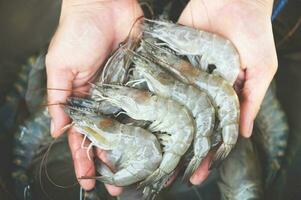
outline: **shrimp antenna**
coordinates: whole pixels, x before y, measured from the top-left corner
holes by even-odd
[[[78,183],[77,181],[69,185],[60,185],[56,183],[55,182],[50,176],[48,172],[47,165],[48,161],[48,157],[53,146],[57,141],[58,138],[56,138],[50,143],[42,159],[40,167],[40,185],[44,193],[46,193],[44,186],[43,186],[41,177],[43,166],[44,168],[45,174],[49,182],[55,186],[61,188],[66,189],[74,187],[79,184]],[[74,125],[73,121],[71,124],[69,124],[62,128],[62,130],[66,130],[65,131]],[[46,194],[47,196],[49,195],[47,194]]]
[[[153,19],[155,15],[153,10],[151,6],[148,2],[141,2],[140,5],[142,8],[143,6],[147,8],[150,14],[150,18]]]
[[[41,105],[41,107],[45,107],[59,105],[64,106],[68,104],[61,102],[57,103],[46,103]]]
[[[129,37],[130,39],[133,32],[135,26],[140,20],[144,18],[144,16],[142,15],[138,17],[137,17],[135,21],[134,21],[128,34],[128,35],[124,41],[125,42],[121,42],[123,43],[127,42],[129,39]]]

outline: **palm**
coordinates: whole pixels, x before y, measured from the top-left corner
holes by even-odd
[[[222,35],[230,40],[235,45],[240,56],[241,64],[241,71],[235,85],[241,101],[241,108],[240,131],[243,136],[250,136],[253,126],[253,122],[269,84],[275,73],[277,64],[277,58],[274,44],[271,24],[270,19],[271,10],[272,6],[265,2],[260,3],[251,1],[242,1],[238,0],[228,1],[210,1],[196,0],[190,2],[184,10],[179,20],[179,23]],[[197,184],[204,180],[204,174],[208,176],[208,163],[211,159],[207,157],[193,176],[192,182]]]
[[[46,59],[47,73],[47,88],[65,89],[65,91],[59,90],[48,90],[48,100],[52,103],[65,102],[67,97],[71,95],[72,91],[79,91],[83,94],[89,90],[88,82],[91,80],[110,52],[121,42],[126,38],[135,20],[142,15],[142,11],[136,1],[129,0],[127,1],[95,1],[89,2],[85,0],[84,2],[78,1],[63,1],[60,23],[57,31],[51,41]],[[71,129],[68,134],[69,143],[73,158],[77,177],[88,176],[95,176],[95,169],[93,160],[89,160],[85,149],[83,149],[81,144],[83,140],[82,135]],[[52,117],[52,135],[56,137],[63,133],[62,129],[69,121],[69,119],[60,106],[50,106],[49,110]],[[80,180],[81,185],[88,190],[94,187],[94,180]],[[108,185],[109,192],[116,195],[121,190]],[[97,152],[96,155],[102,159],[105,159],[102,153]]]

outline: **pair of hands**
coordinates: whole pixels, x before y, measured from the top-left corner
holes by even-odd
[[[48,90],[48,102],[53,103],[65,102],[66,98],[71,95],[73,90],[85,92],[89,91],[89,82],[110,53],[126,38],[135,20],[144,14],[136,0],[123,0],[119,1],[111,0],[63,0],[59,26],[51,41],[46,59],[47,77],[47,88],[65,89],[66,91]],[[271,25],[272,0],[247,1],[241,0],[191,0],[180,16],[179,23],[219,34],[227,38],[233,42],[239,52],[241,61],[241,71],[235,85],[240,98],[241,108],[240,131],[243,136],[248,137],[252,134],[253,123],[265,93],[277,69],[277,59]],[[95,169],[93,160],[89,160],[85,149],[80,148],[84,137],[73,129],[69,129],[68,138],[73,159],[76,175],[78,177],[95,175]],[[62,128],[71,121],[60,106],[50,106],[49,111],[52,118],[51,131],[53,137],[57,137],[64,132]],[[192,184],[200,184],[209,174],[208,167],[211,160],[209,155],[201,164],[190,180]],[[94,188],[95,180],[80,180],[80,185],[87,190]],[[111,195],[117,195],[122,192],[122,188],[106,185],[107,189]],[[106,163],[105,152],[98,149],[94,154]]]

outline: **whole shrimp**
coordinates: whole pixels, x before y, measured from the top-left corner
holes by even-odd
[[[275,84],[273,81],[268,89],[260,109],[257,116],[255,120],[255,127],[256,131],[254,137],[259,149],[263,151],[264,160],[266,161],[264,165],[265,167],[265,186],[269,187],[275,178],[282,166],[287,147],[287,143],[289,134],[289,129],[287,120],[284,112],[276,96],[275,88]]]
[[[254,147],[250,139],[239,138],[237,144],[233,150],[220,166],[218,170],[219,170],[220,179],[218,182],[218,186],[220,190],[222,200],[229,200],[227,199],[236,200],[248,200],[263,199],[263,189],[261,173],[261,167],[259,163],[259,160],[256,149]]]
[[[128,73],[131,62],[130,55],[126,53],[124,49],[129,49],[134,50],[137,44],[138,44],[136,40],[129,38],[129,39],[125,41],[126,42],[120,44],[120,46],[110,57],[107,61],[103,69],[101,74],[98,77],[95,82],[95,84],[122,84],[126,82],[128,78]],[[114,106],[106,101],[98,102],[100,103],[96,104],[92,101],[80,99],[76,99],[76,97],[73,97],[73,102],[76,101],[80,101],[88,106],[94,106],[94,110],[95,109],[104,114],[112,114],[116,113],[120,111],[120,109],[115,106]],[[94,92],[94,90],[95,89],[91,88],[90,92],[92,96]]]
[[[185,84],[171,76],[170,74],[145,57],[138,54],[134,52],[133,61],[135,64],[135,69],[145,80],[147,84],[149,89],[156,94],[158,94],[167,98],[171,98],[184,105],[190,110],[194,118],[196,125],[196,133],[194,139],[194,155],[189,164],[186,170],[183,178],[188,179],[197,168],[202,160],[207,154],[210,150],[211,144],[210,138],[212,134],[215,122],[215,111],[207,95],[203,92],[191,85]],[[142,43],[141,47],[144,47],[143,42]]]
[[[118,107],[122,108],[127,115],[134,119],[139,120],[151,121],[152,122],[147,129],[153,132],[161,132],[156,135],[160,139],[163,146],[163,156],[162,161],[159,167],[156,171],[140,184],[141,188],[151,183],[159,180],[173,171],[179,163],[181,156],[185,154],[193,139],[195,131],[195,124],[190,112],[185,107],[173,100],[156,95],[150,92],[122,86],[110,85],[103,85],[101,86],[93,86],[97,88],[98,94],[92,97],[95,101],[100,101],[105,100]]]
[[[232,85],[233,85],[238,75],[240,68],[240,60],[239,55],[236,49],[232,43],[228,40],[218,35],[204,31],[198,30],[190,27],[184,26],[177,24],[160,21],[145,19],[143,26],[143,31],[147,34],[164,42],[162,43],[169,47],[181,55],[186,55],[191,62],[193,64],[199,67],[205,71],[210,71],[213,66],[213,72],[221,76],[225,79]]]
[[[149,52],[148,55],[150,57],[162,67],[172,73],[184,83],[193,85],[197,87],[208,94],[209,97],[216,110],[219,121],[219,126],[222,130],[222,136],[223,142],[219,147],[213,159],[213,162],[222,160],[227,156],[236,143],[239,131],[239,114],[240,116],[239,103],[238,98],[234,90],[230,84],[221,77],[217,75],[213,74],[209,74],[199,69],[195,68],[188,62],[184,60],[173,54],[172,50],[165,48],[159,47],[151,42],[144,43],[149,46],[145,50]]]
[[[96,179],[106,183],[118,186],[126,186],[135,183],[144,179],[152,173],[159,165],[162,159],[162,155],[160,145],[157,139],[153,134],[146,130],[141,128],[122,124],[113,119],[97,115],[87,108],[72,106],[65,106],[65,110],[72,119],[76,128],[90,140],[92,145],[107,151],[107,156],[110,163],[115,167],[116,171],[114,172],[104,164],[97,169],[102,176],[100,177],[96,177]]]

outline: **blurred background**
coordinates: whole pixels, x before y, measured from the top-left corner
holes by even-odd
[[[18,125],[29,115],[27,111],[21,110],[24,106],[21,100],[17,102],[14,107],[9,107],[8,102],[16,86],[15,82],[18,78],[24,64],[28,62],[28,58],[40,52],[45,49],[57,27],[60,11],[61,2],[58,0],[12,0],[8,1],[0,0],[0,108],[0,195],[0,199],[18,199],[15,188],[16,186],[12,178],[13,166],[15,165],[13,156],[14,134],[18,129]],[[301,0],[289,0],[279,14],[273,21],[273,27],[279,62],[279,67],[276,77],[277,95],[287,116],[290,129],[289,142],[289,150],[293,158],[287,169],[287,183],[281,187],[282,193],[286,200],[297,200],[301,199]],[[60,178],[61,183],[70,184],[75,181],[70,156],[62,165],[52,165],[49,170],[57,171],[64,168],[71,169],[63,173],[67,177],[59,175],[54,177]],[[78,198],[78,186],[67,189],[55,187],[48,183],[52,194],[56,194],[51,199],[61,199],[68,196],[71,199]],[[187,1],[175,1],[173,18],[176,19],[181,10],[185,5]],[[153,7],[155,13],[159,13],[163,5],[166,5],[167,0],[154,0]],[[66,142],[57,144],[67,151],[68,151]],[[41,196],[33,199],[49,199],[41,194]],[[36,193],[40,193],[40,188],[36,187]]]

